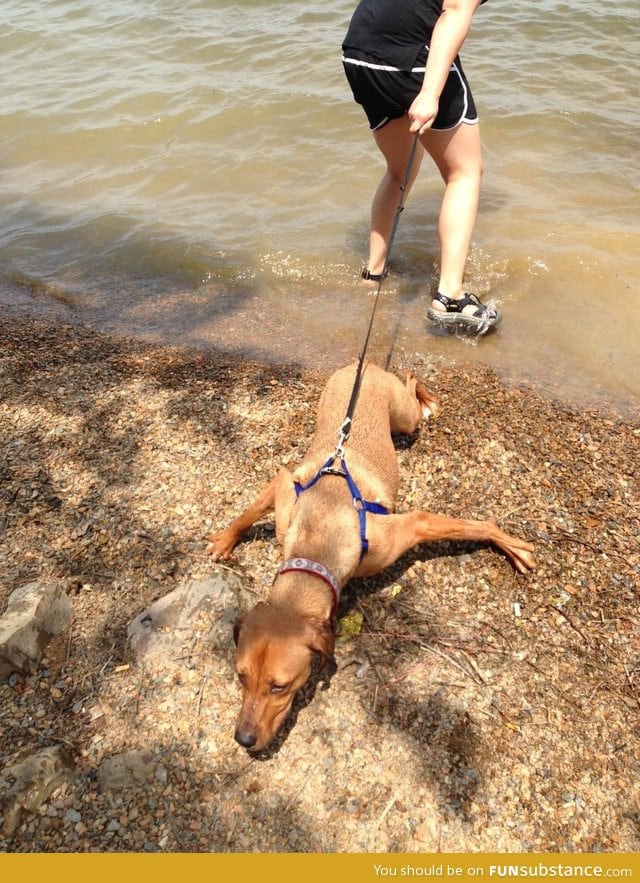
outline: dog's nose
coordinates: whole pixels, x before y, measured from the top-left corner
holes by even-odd
[[[248,749],[254,746],[257,741],[257,736],[253,733],[246,731],[244,731],[239,728],[234,732],[235,740],[243,747]]]

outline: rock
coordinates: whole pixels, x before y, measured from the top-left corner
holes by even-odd
[[[166,785],[168,780],[168,774],[166,769],[161,763],[156,769],[154,775],[156,780],[162,785]]]
[[[0,676],[4,677],[15,670],[33,673],[41,660],[44,650],[50,638],[64,631],[69,625],[72,610],[70,600],[63,590],[56,584],[43,584],[32,582],[15,590],[9,597],[6,610],[0,620]]]
[[[190,581],[156,601],[133,621],[128,629],[128,636],[137,661],[152,669],[170,668],[180,664],[185,655],[193,651],[194,640],[201,636],[214,650],[230,645],[232,641],[232,626],[237,614],[242,583],[233,575],[224,573],[199,581]]]
[[[10,767],[6,767],[0,775],[0,806],[3,812],[2,834],[6,837],[10,837],[19,823],[23,811],[36,812],[52,793],[65,782],[73,783],[77,775],[75,766],[65,749],[60,746],[50,746],[26,758]]]
[[[149,751],[137,751],[133,750],[106,758],[100,765],[97,771],[97,779],[103,790],[118,790],[130,787],[135,787],[152,782],[159,764]]]

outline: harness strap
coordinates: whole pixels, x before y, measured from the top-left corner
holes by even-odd
[[[339,603],[340,593],[340,587],[337,579],[331,571],[319,562],[306,558],[296,558],[287,559],[281,566],[278,571],[279,574],[295,571],[300,571],[309,573],[320,578],[331,588],[333,597],[332,605],[331,618],[335,617]]]
[[[380,503],[364,500],[355,482],[348,469],[344,457],[339,458],[340,470],[333,466],[338,457],[334,455],[328,459],[315,476],[307,484],[302,485],[298,482],[294,482],[295,491],[297,496],[317,483],[322,476],[329,474],[338,475],[345,478],[351,494],[354,506],[358,514],[361,545],[360,562],[368,551],[369,545],[366,530],[366,513],[385,515],[389,514],[388,509]]]

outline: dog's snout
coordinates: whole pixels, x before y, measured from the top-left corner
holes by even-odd
[[[257,738],[256,734],[249,731],[237,728],[234,735],[236,741],[243,747],[249,749],[253,747],[257,742]]]

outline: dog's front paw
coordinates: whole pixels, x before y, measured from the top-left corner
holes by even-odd
[[[510,557],[516,569],[521,573],[526,573],[535,570],[537,565],[534,555],[534,546],[521,540],[521,544],[518,548],[512,547],[510,550]]]
[[[237,542],[237,538],[228,530],[226,530],[210,536],[206,551],[211,556],[214,561],[223,560],[228,560],[231,556]]]

